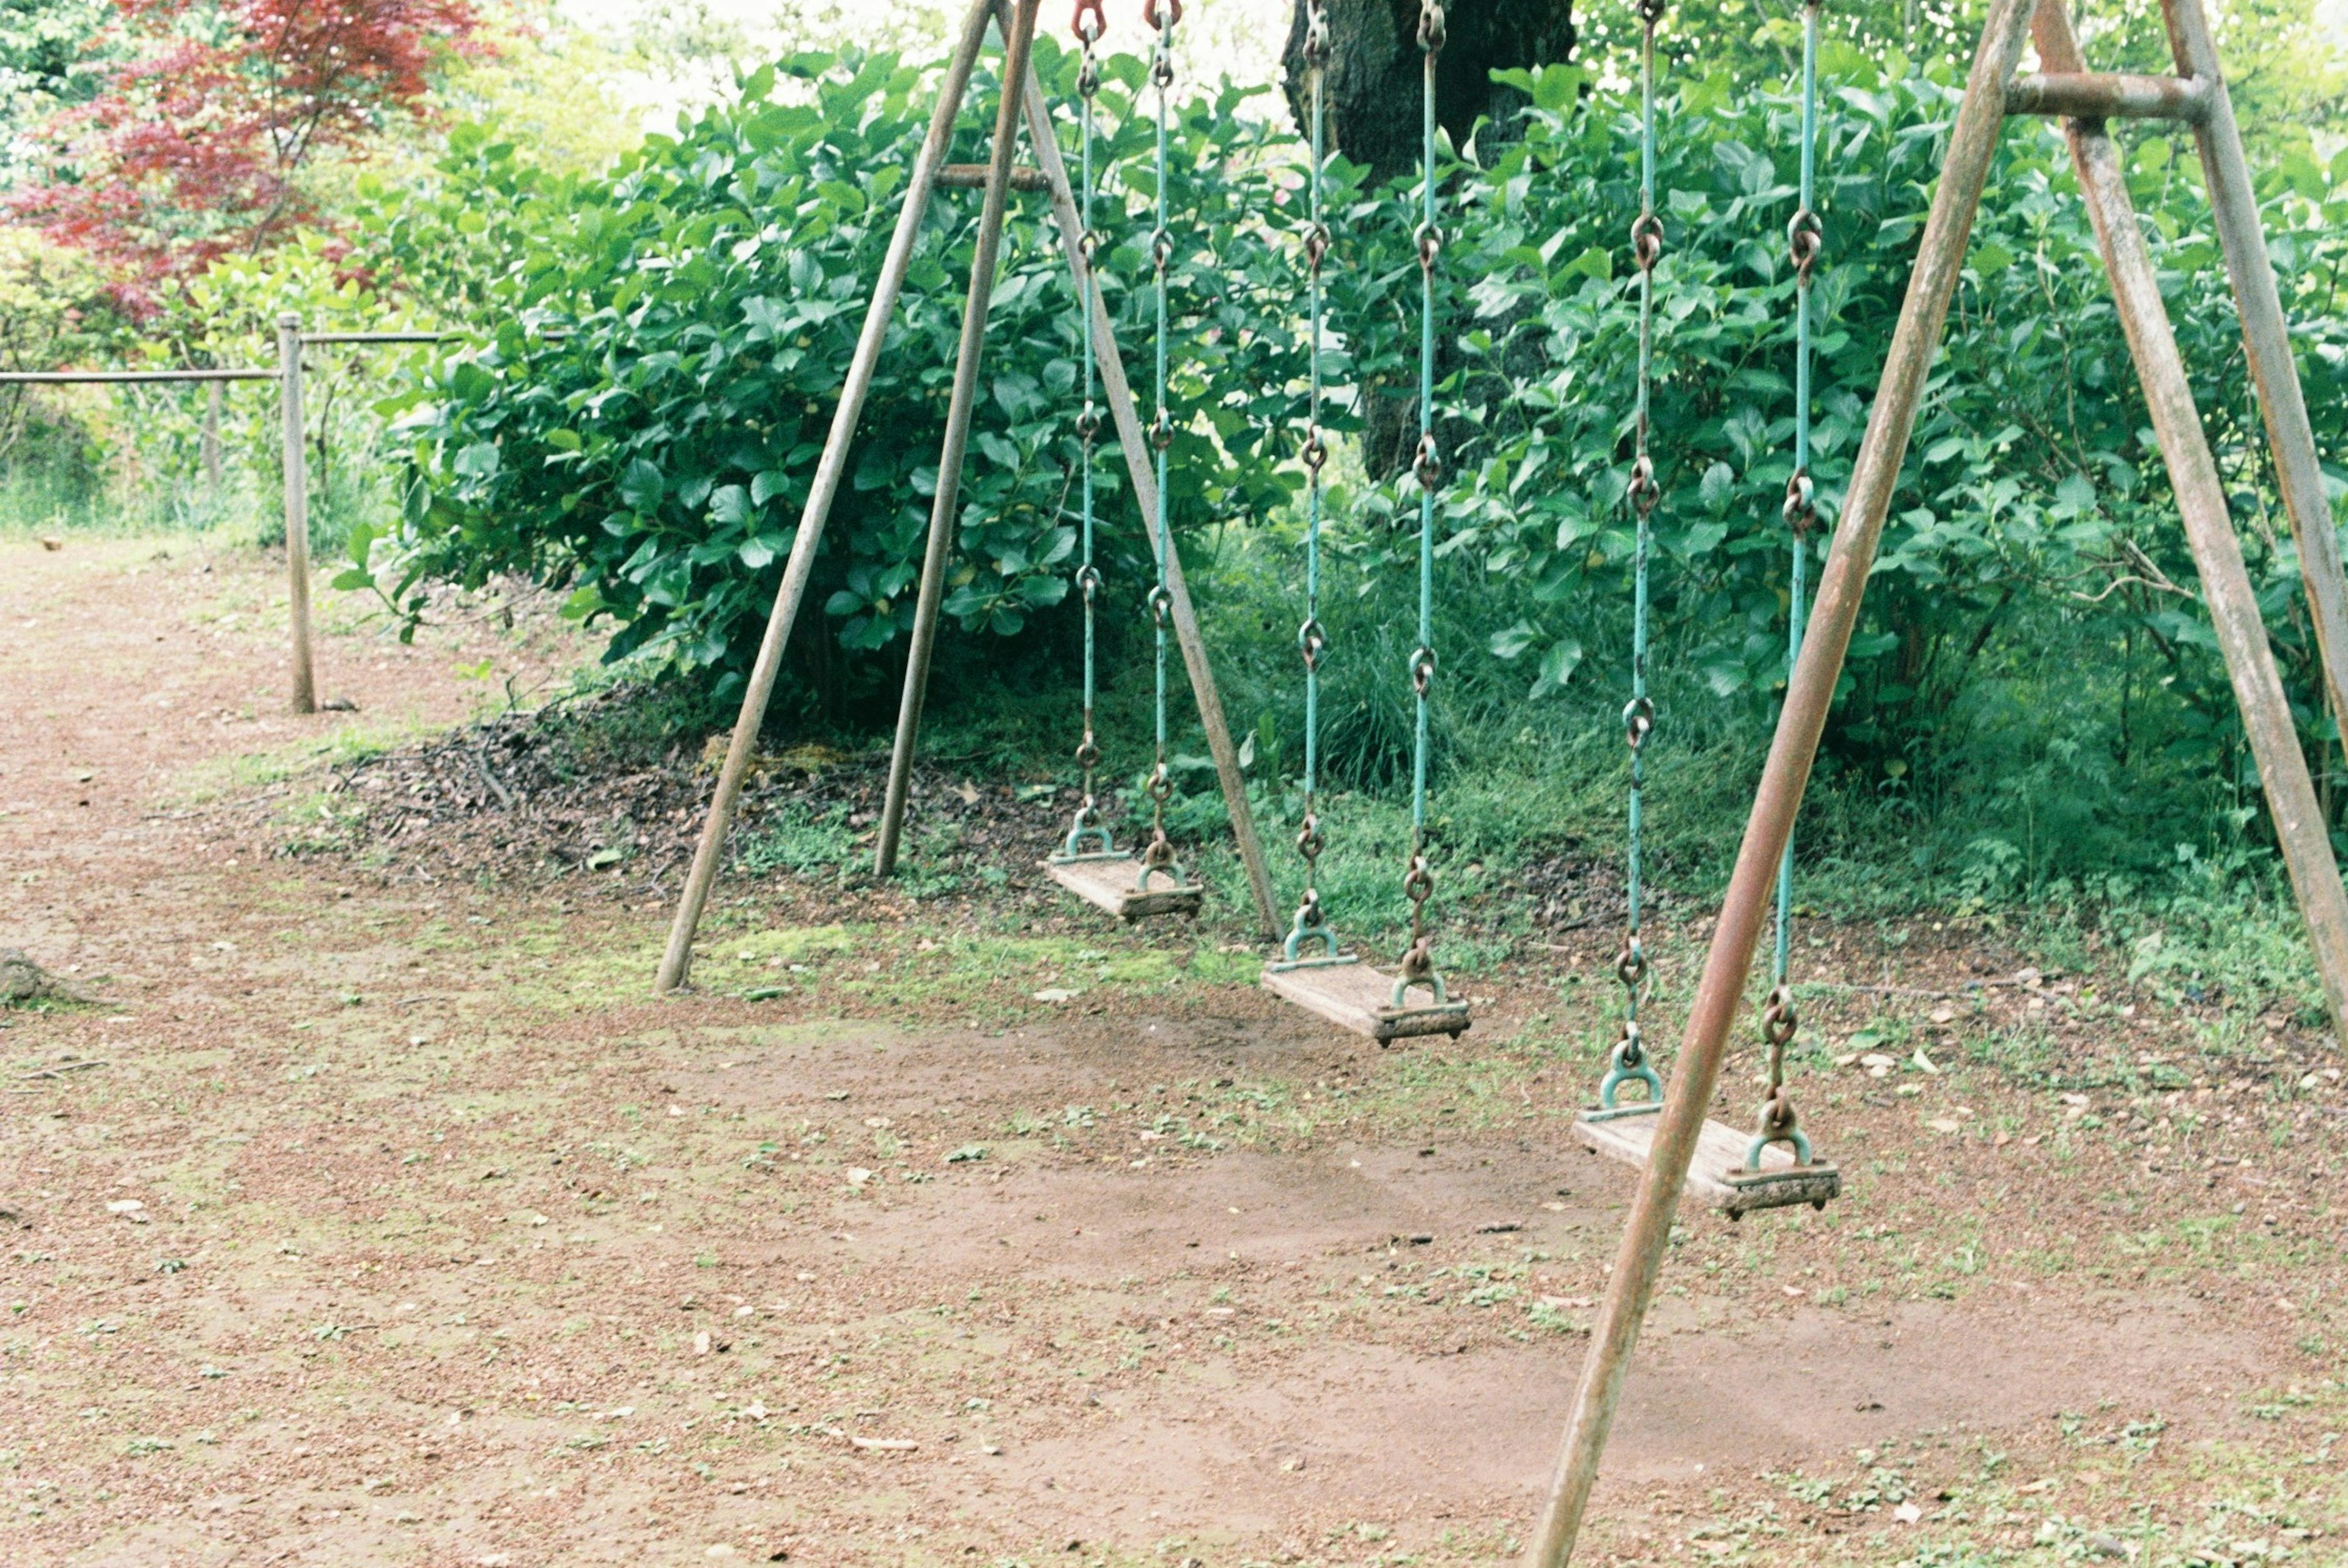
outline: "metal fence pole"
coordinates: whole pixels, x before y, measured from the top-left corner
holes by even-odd
[[[222,486],[221,459],[221,426],[224,395],[224,384],[216,380],[207,384],[207,402],[201,445],[208,513],[216,514],[221,504]]]
[[[311,641],[307,498],[301,354],[300,316],[288,312],[277,317],[283,425],[282,489],[288,571],[292,712],[304,714],[316,712]]]
[[[37,372],[0,372],[0,385],[94,384],[141,384],[281,379],[279,369],[227,368],[129,372],[70,371]]]

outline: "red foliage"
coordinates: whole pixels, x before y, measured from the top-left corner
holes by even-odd
[[[112,267],[118,298],[135,312],[221,253],[261,247],[317,216],[298,179],[306,163],[324,150],[355,148],[401,118],[423,114],[432,66],[452,54],[478,53],[478,16],[469,0],[116,0],[125,55],[94,100],[59,112],[41,128],[57,171],[51,182],[18,194],[12,205],[55,240],[84,250]]]

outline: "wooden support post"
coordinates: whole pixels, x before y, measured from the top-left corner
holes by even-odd
[[[2278,484],[2299,555],[2302,576],[2320,651],[2331,710],[2348,744],[2348,588],[2311,425],[2248,164],[2201,0],[2164,0],[2164,16],[2177,68],[2205,87],[2209,108],[2195,129],[2205,183],[2238,307],[2245,349],[2276,466]],[[2348,1032],[2334,997],[2335,1023]]]
[[[291,642],[291,707],[294,713],[307,714],[316,711],[311,640],[306,464],[299,316],[288,312],[277,317],[282,415],[282,488],[289,589],[289,631]]]
[[[945,430],[935,483],[935,491],[874,865],[876,876],[886,877],[893,872],[901,843],[913,756],[926,692],[947,563],[958,518],[960,484],[971,428],[1019,125],[1019,84],[1027,79],[1039,0],[1016,0],[1006,33],[1002,91]]]
[[[208,522],[217,514],[221,500],[222,480],[221,450],[221,428],[224,395],[224,384],[215,379],[207,384],[207,405],[201,439],[201,456],[206,483]]]
[[[1655,1286],[1685,1180],[1720,1074],[1725,1050],[1859,611],[1931,364],[1934,359],[2003,120],[2004,91],[2023,53],[2034,0],[1994,0],[1970,76],[1868,426],[1857,456],[1815,603],[1698,987],[1650,1159],[1630,1214],[1581,1375],[1547,1501],[1524,1559],[1530,1568],[1560,1568],[1569,1560],[1587,1507],[1642,1321]]]
[[[1111,321],[1084,258],[1082,222],[1041,86],[1031,72],[1025,87],[1026,115],[1076,292],[1093,314],[1094,338],[1104,395],[1117,433],[1141,517],[1156,516],[1157,496],[1154,469]],[[1177,551],[1169,551],[1166,569],[1171,620],[1247,877],[1262,939],[1275,940],[1282,926],[1265,854],[1252,817],[1244,776],[1220,699],[1219,689]]]
[[[938,174],[950,149],[954,125],[986,31],[992,0],[973,0],[955,54],[948,65],[924,141],[917,159],[798,528],[655,979],[655,991],[666,994],[686,982],[696,928],[722,860],[723,850],[767,709],[782,658],[802,603],[831,507],[844,476],[848,456]]]
[[[2201,586],[2337,1030],[2348,1028],[2348,900],[2227,501],[2127,187],[2120,157],[2101,119],[2072,118],[2065,126],[2078,182],[2096,233],[2115,299],[2200,578]],[[2040,58],[2054,70],[2080,70],[2078,46],[2062,0],[2042,0],[2034,30]]]

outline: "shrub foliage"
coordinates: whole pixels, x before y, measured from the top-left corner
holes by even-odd
[[[378,240],[499,326],[438,363],[399,406],[414,477],[398,539],[357,538],[353,581],[396,559],[396,595],[412,607],[431,582],[519,570],[571,589],[573,612],[613,623],[613,656],[646,651],[736,681],[757,643],[924,120],[934,74],[886,56],[800,56],[596,179],[546,179],[486,131],[457,137],[439,187],[381,199]],[[1829,766],[1895,798],[1962,789],[2045,795],[2044,844],[2131,830],[2128,784],[2195,769],[2223,804],[2250,784],[2225,682],[2061,139],[2049,128],[2008,130],[1908,463],[1830,740]],[[1446,166],[1443,562],[1450,701],[1599,710],[1619,702],[1633,343],[1634,107],[1605,82],[1561,67],[1516,78],[1529,105],[1519,122],[1456,150]],[[1664,125],[1656,422],[1659,659],[1684,728],[1765,722],[1783,682],[1793,283],[1783,235],[1794,204],[1796,104],[1718,76],[1682,79]],[[1303,430],[1300,149],[1227,87],[1184,105],[1176,137],[1173,517],[1207,594],[1248,606],[1247,640],[1285,596]],[[1079,371],[1074,300],[1037,200],[1010,224],[946,608],[974,636],[1029,638],[1070,618]],[[1830,519],[1864,423],[1959,93],[1955,77],[1838,48],[1828,57],[1816,477]],[[927,222],[820,562],[818,595],[841,660],[877,667],[908,622],[978,203],[944,192]],[[2309,743],[2328,742],[2295,568],[2188,140],[2132,132],[2128,171]],[[1334,547],[1365,595],[1398,594],[1416,498],[1375,417],[1407,396],[1416,293],[1409,190],[1368,189],[1342,161],[1334,170],[1331,313],[1354,444],[1334,500]],[[2322,164],[2303,144],[2261,177],[2270,232],[2325,451],[2348,449],[2348,152]],[[1148,363],[1147,95],[1138,61],[1117,60],[1104,98],[1104,278],[1128,364]],[[1138,610],[1147,547],[1103,444],[1115,591]],[[974,86],[953,157],[982,157],[992,85]],[[1045,82],[1066,102],[1075,62],[1042,46]],[[2014,851],[2032,876],[2046,847]]]

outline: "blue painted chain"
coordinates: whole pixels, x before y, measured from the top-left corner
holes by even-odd
[[[1304,865],[1304,888],[1282,948],[1285,961],[1298,962],[1307,944],[1318,944],[1323,958],[1338,958],[1337,939],[1328,921],[1317,883],[1317,863],[1325,843],[1317,812],[1319,666],[1327,646],[1326,633],[1318,617],[1321,537],[1324,501],[1323,473],[1329,452],[1323,425],[1324,299],[1323,270],[1332,241],[1323,216],[1323,166],[1325,159],[1325,74],[1330,52],[1324,0],[1307,0],[1303,56],[1310,84],[1312,167],[1308,177],[1309,214],[1303,249],[1307,270],[1310,310],[1309,418],[1302,456],[1308,474],[1308,522],[1305,544],[1305,615],[1297,637],[1304,671],[1304,723],[1302,789],[1303,815],[1295,844]]]
[[[1169,451],[1175,436],[1169,401],[1169,275],[1174,246],[1169,226],[1169,114],[1174,74],[1172,56],[1174,29],[1181,16],[1180,0],[1146,0],[1143,16],[1157,35],[1149,75],[1156,90],[1155,157],[1156,210],[1150,246],[1155,284],[1155,413],[1148,436],[1155,454],[1157,502],[1152,531],[1157,579],[1148,600],[1155,636],[1155,755],[1145,790],[1151,805],[1151,837],[1143,851],[1138,886],[1146,888],[1153,876],[1162,876],[1179,886],[1184,880],[1165,829],[1165,810],[1172,793],[1169,755],[1169,634],[1170,604],[1169,558],[1172,549],[1168,492]]]
[[[1082,798],[1064,843],[1063,855],[1072,857],[1087,853],[1113,854],[1113,840],[1099,817],[1097,786],[1100,753],[1096,732],[1097,668],[1097,599],[1103,579],[1096,563],[1097,499],[1093,453],[1099,431],[1094,314],[1097,287],[1093,275],[1101,244],[1094,227],[1096,102],[1101,80],[1096,46],[1107,28],[1100,0],[1077,0],[1073,26],[1083,48],[1078,80],[1081,133],[1081,298],[1079,302],[1084,369],[1084,399],[1076,427],[1081,447],[1081,513],[1082,564],[1076,577],[1083,604],[1083,737],[1074,755],[1082,772]]]
[[[1650,1102],[1661,1102],[1663,1086],[1645,1050],[1639,1012],[1647,989],[1648,962],[1643,947],[1644,749],[1655,728],[1655,709],[1647,688],[1650,610],[1651,517],[1660,493],[1650,450],[1653,343],[1653,273],[1663,251],[1664,231],[1656,209],[1656,132],[1655,33],[1665,9],[1658,0],[1642,0],[1641,210],[1630,233],[1639,283],[1638,342],[1632,466],[1625,494],[1634,518],[1632,693],[1622,712],[1631,764],[1626,813],[1626,927],[1614,968],[1624,991],[1624,1020],[1600,1091],[1601,1107],[1614,1109],[1618,1089],[1628,1081],[1644,1084]]]
[[[1818,111],[1817,73],[1820,5],[1809,0],[1803,11],[1800,169],[1797,207],[1787,231],[1796,282],[1795,454],[1781,511],[1790,535],[1788,669],[1798,660],[1805,631],[1807,553],[1818,518],[1813,479],[1810,474],[1813,359],[1811,300],[1814,271],[1823,250],[1823,228],[1816,208],[1816,164]],[[1763,1150],[1773,1142],[1789,1144],[1801,1163],[1810,1163],[1811,1150],[1785,1083],[1785,1055],[1799,1026],[1789,979],[1793,907],[1793,848],[1790,834],[1777,874],[1772,991],[1762,1015],[1761,1034],[1766,1057],[1768,1090],[1756,1114],[1756,1131],[1746,1153],[1746,1167],[1757,1171]]]
[[[1423,53],[1422,99],[1422,200],[1415,242],[1422,278],[1418,400],[1421,429],[1413,466],[1420,492],[1417,644],[1409,657],[1408,670],[1415,696],[1411,847],[1404,890],[1411,908],[1411,937],[1401,960],[1396,993],[1410,986],[1427,986],[1440,1001],[1445,996],[1444,982],[1434,963],[1432,933],[1426,927],[1426,908],[1435,886],[1426,841],[1427,794],[1430,754],[1430,690],[1436,669],[1433,620],[1433,573],[1437,490],[1443,474],[1433,425],[1437,339],[1436,278],[1444,237],[1437,220],[1437,90],[1438,56],[1446,40],[1446,13],[1440,0],[1422,0],[1416,37]]]

